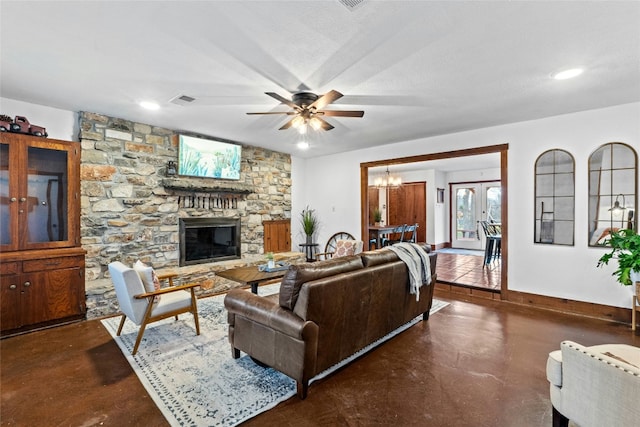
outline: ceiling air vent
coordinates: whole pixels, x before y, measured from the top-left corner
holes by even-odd
[[[365,1],[363,0],[338,0],[339,2],[350,10],[352,11],[358,6]]]
[[[175,104],[184,106],[189,104],[195,101],[196,99],[192,97],[185,95],[178,95],[170,100],[169,102]]]

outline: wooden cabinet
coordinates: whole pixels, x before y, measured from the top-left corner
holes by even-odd
[[[376,208],[380,209],[380,195],[379,197],[380,189],[375,186],[368,186],[368,201],[369,205],[368,224],[372,225],[376,222],[374,218],[374,212]]]
[[[81,318],[86,311],[84,288],[84,252],[80,249],[67,249],[46,257],[41,251],[20,254],[21,261],[2,262],[0,290],[0,324],[3,331],[26,329],[30,326],[53,324],[62,319]]]
[[[265,221],[263,222],[264,230],[264,252],[284,252],[291,251],[291,234],[290,219],[280,220]]]
[[[80,246],[79,220],[80,216],[79,186],[80,144],[18,134],[0,133],[0,329],[3,335],[82,317],[86,314],[84,283],[84,251]]]
[[[426,187],[424,182],[417,183],[411,183],[403,184],[396,188],[389,188],[387,203],[388,207],[388,224],[418,224],[417,235],[417,242],[426,242]]]

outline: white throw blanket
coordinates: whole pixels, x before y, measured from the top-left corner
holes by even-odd
[[[406,264],[409,271],[410,285],[410,293],[416,295],[416,301],[419,301],[419,291],[420,287],[431,282],[431,273],[429,257],[425,251],[418,244],[402,242],[388,247],[391,250]]]

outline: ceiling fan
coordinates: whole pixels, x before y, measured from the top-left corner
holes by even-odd
[[[299,92],[292,95],[292,99],[289,100],[273,92],[266,92],[266,94],[286,105],[292,107],[294,111],[282,112],[266,112],[246,113],[249,115],[267,115],[282,114],[290,116],[295,116],[286,122],[279,130],[283,130],[293,127],[298,129],[300,133],[305,133],[308,125],[316,130],[323,129],[328,131],[335,127],[323,119],[323,116],[346,117],[363,117],[365,111],[323,110],[323,108],[343,96],[340,92],[332,90],[322,96],[309,92]]]

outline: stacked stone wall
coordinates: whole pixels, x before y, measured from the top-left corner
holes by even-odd
[[[82,246],[87,251],[85,276],[86,280],[88,317],[102,316],[116,311],[115,295],[108,274],[108,263],[118,260],[131,266],[138,259],[160,270],[178,270],[179,254],[179,218],[196,217],[216,217],[237,218],[241,219],[241,253],[244,260],[257,260],[263,251],[263,220],[291,218],[291,160],[288,154],[242,145],[241,181],[228,182],[229,188],[250,188],[248,193],[233,194],[238,203],[214,207],[210,205],[193,207],[180,203],[184,197],[208,198],[213,194],[204,188],[188,192],[165,187],[161,184],[166,177],[166,166],[169,160],[177,162],[178,152],[176,131],[83,111],[80,115],[80,139],[82,147],[81,174],[81,226]],[[229,284],[208,280],[202,292],[214,292],[228,288]],[[224,187],[226,181],[217,181],[215,186]],[[203,267],[194,269],[202,273]]]

